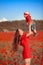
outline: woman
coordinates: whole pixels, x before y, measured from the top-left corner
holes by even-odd
[[[13,50],[15,51],[19,48],[18,47],[19,44],[23,46],[23,57],[25,61],[25,63],[26,65],[30,65],[31,57],[30,49],[28,39],[27,35],[26,37],[27,34],[22,31],[24,30],[18,29],[17,29],[15,33],[13,46]]]

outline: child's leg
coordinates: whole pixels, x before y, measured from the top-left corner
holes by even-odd
[[[30,34],[32,32],[31,29],[32,23],[28,24],[30,23],[27,23],[28,29]]]
[[[31,61],[31,58],[27,58],[26,60],[25,58],[25,65],[30,65]]]
[[[29,33],[33,32],[31,31],[31,27],[32,23],[30,23],[29,26]]]
[[[28,24],[29,33],[26,35],[29,36],[34,33],[32,32],[31,27],[32,23],[30,23],[31,24]]]
[[[31,29],[36,36],[37,31],[36,30],[36,25],[34,21],[31,26]]]
[[[33,32],[36,33],[37,33],[36,29],[34,29]]]

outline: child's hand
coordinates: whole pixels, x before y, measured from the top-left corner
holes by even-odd
[[[27,25],[29,25],[28,22]]]

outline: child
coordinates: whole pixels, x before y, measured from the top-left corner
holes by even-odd
[[[26,36],[28,36],[34,33],[35,36],[37,33],[36,29],[36,25],[35,22],[33,22],[29,12],[24,12],[24,16],[26,20],[26,22],[29,28],[29,34]]]
[[[16,52],[17,49],[19,44],[23,46],[23,57],[25,61],[25,63],[26,65],[30,65],[31,60],[31,56],[29,44],[28,37],[26,35],[28,34],[24,33],[24,31],[20,29],[17,29],[15,33],[14,39],[13,48]]]

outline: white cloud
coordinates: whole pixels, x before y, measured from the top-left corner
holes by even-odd
[[[5,18],[2,18],[0,21],[0,22],[4,21],[2,22],[7,21],[9,21]]]

